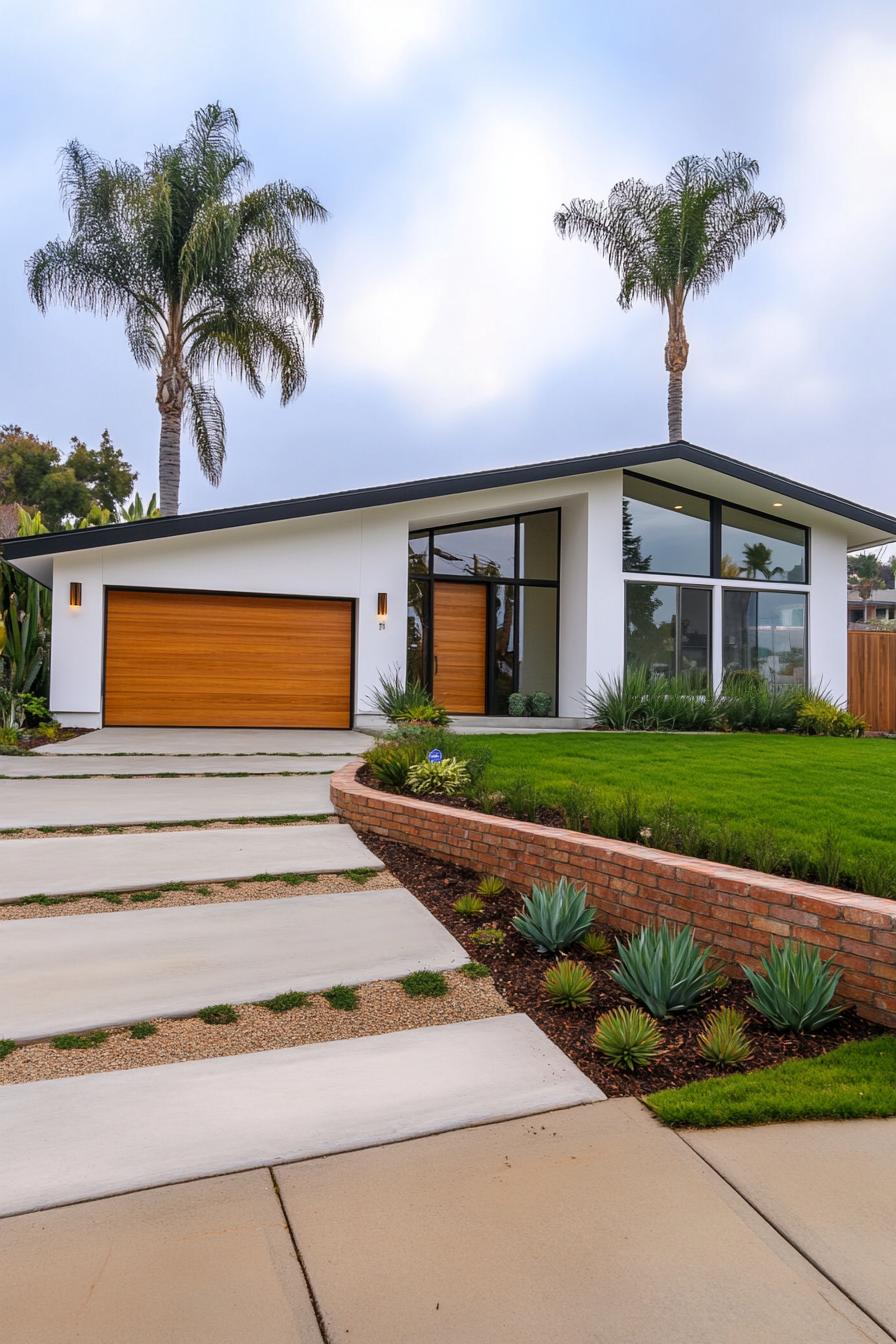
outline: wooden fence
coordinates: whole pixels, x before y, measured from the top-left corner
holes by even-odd
[[[869,730],[875,732],[896,733],[896,630],[892,631],[852,631],[848,633],[848,699],[850,712],[863,717]]]

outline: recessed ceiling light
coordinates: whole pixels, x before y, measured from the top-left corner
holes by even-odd
[[[683,509],[683,505],[681,504],[677,504],[673,506],[676,511],[680,511]]]
[[[773,503],[773,507],[778,508],[782,508],[784,503],[777,501]]]

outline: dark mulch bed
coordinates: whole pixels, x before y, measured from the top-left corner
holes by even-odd
[[[487,965],[500,992],[514,1009],[527,1013],[556,1044],[609,1095],[639,1095],[732,1071],[709,1064],[699,1054],[697,1040],[703,1019],[710,1008],[733,1006],[744,1012],[754,1055],[741,1071],[773,1065],[791,1058],[813,1057],[843,1042],[877,1036],[881,1029],[860,1019],[851,1009],[818,1034],[802,1036],[777,1033],[747,1005],[747,983],[733,980],[726,988],[707,995],[699,1011],[677,1015],[661,1023],[666,1049],[655,1064],[634,1074],[614,1069],[590,1044],[596,1018],[608,1009],[633,1002],[608,975],[614,957],[588,958],[577,948],[568,954],[587,961],[596,979],[592,1005],[583,1010],[557,1008],[546,999],[540,981],[551,960],[516,932],[509,921],[520,910],[520,896],[511,890],[486,902],[486,914],[474,919],[462,917],[451,908],[458,896],[472,891],[480,875],[439,861],[424,852],[362,832],[361,839],[458,939],[473,959]],[[484,925],[495,925],[507,934],[504,943],[483,946],[470,939],[470,934]],[[614,930],[595,923],[594,928],[614,938]]]
[[[93,729],[72,727],[60,729],[59,734],[51,739],[35,731],[24,730],[19,736],[18,747],[20,751],[29,751],[35,748],[45,746],[52,742],[61,742],[73,739],[91,732]]]

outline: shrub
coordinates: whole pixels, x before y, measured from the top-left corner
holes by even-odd
[[[56,731],[50,737],[57,735],[59,725],[54,721],[49,709],[47,697],[35,695],[29,692],[19,693],[18,700],[25,727],[35,727],[43,725]]]
[[[407,774],[407,786],[414,793],[419,795],[442,794],[449,796],[459,795],[469,786],[470,780],[468,769],[464,762],[453,757],[447,757],[440,761],[423,760],[410,768]]]
[[[476,930],[468,935],[471,940],[478,944],[483,945],[499,944],[504,942],[506,936],[503,930],[491,925],[489,925]]]
[[[378,683],[369,693],[368,702],[373,710],[392,722],[396,722],[407,715],[408,708],[432,704],[432,699],[428,691],[420,681],[413,678],[406,681],[401,672],[397,665],[379,674]]]
[[[58,1050],[89,1049],[98,1047],[107,1041],[109,1033],[103,1030],[95,1030],[81,1034],[65,1034],[57,1036],[52,1039],[52,1045]]]
[[[428,702],[416,702],[408,705],[396,714],[395,722],[399,724],[408,723],[412,724],[446,726],[449,722],[449,716],[444,707]]]
[[[739,671],[729,673],[726,677],[720,701],[721,714],[726,726],[732,730],[772,731],[780,729],[794,731],[798,709],[806,697],[806,691],[800,686],[779,686],[771,684],[760,674]]]
[[[526,715],[527,711],[527,698],[525,694],[517,692],[513,692],[509,697],[507,711],[508,715],[514,717],[520,717]]]
[[[453,904],[453,909],[459,914],[470,917],[482,914],[485,908],[485,903],[480,897],[474,894],[465,894],[457,899]]]
[[[615,1065],[631,1071],[651,1064],[659,1053],[662,1045],[662,1034],[657,1024],[642,1010],[636,1007],[620,1007],[603,1014],[598,1020],[593,1037],[593,1045]]]
[[[491,974],[490,968],[482,963],[475,961],[470,961],[459,968],[461,973],[471,979],[484,978]]]
[[[543,987],[549,998],[560,1006],[574,1008],[583,1007],[591,1002],[591,994],[594,984],[594,978],[588,967],[582,961],[562,960],[547,969],[543,978]]]
[[[411,997],[443,997],[448,993],[449,987],[443,974],[437,971],[422,970],[412,973],[403,978],[399,982],[407,995]]]
[[[494,875],[488,875],[482,877],[478,883],[476,889],[479,896],[486,898],[494,898],[499,896],[506,890],[506,885],[504,881],[501,877]]]
[[[343,985],[336,985],[322,994],[324,998],[332,1008],[343,1011],[351,1011],[357,1009],[359,1002],[359,997],[356,988]]]
[[[619,730],[704,731],[719,729],[722,722],[722,703],[701,673],[687,673],[670,677],[653,675],[643,664],[632,664],[623,674],[612,677],[601,677],[596,688],[586,688],[582,698],[586,713],[600,726]]]
[[[424,750],[422,746],[407,742],[384,742],[373,747],[365,754],[364,759],[372,774],[385,788],[395,792],[405,792],[408,786],[409,771],[424,758]]]
[[[801,734],[846,737],[858,737],[864,735],[865,723],[863,719],[850,713],[839,705],[816,694],[810,694],[803,701],[796,712],[795,731]]]
[[[718,970],[709,964],[709,949],[698,946],[691,928],[684,928],[676,932],[669,924],[663,922],[658,925],[646,927],[623,943],[617,940],[618,961],[611,973],[612,978],[635,999],[644,1004],[655,1017],[664,1018],[675,1012],[683,1011],[695,1005],[703,994],[712,987]]]
[[[146,1021],[133,1024],[130,1028],[130,1034],[132,1038],[140,1040],[149,1038],[157,1033],[157,1028],[152,1022]]]
[[[282,1013],[306,1006],[309,997],[307,993],[296,991],[287,991],[279,994],[268,1000],[259,1002],[258,1006],[263,1007],[274,1013]]]
[[[710,1013],[703,1025],[703,1029],[698,1038],[698,1046],[702,1057],[716,1064],[732,1066],[746,1062],[751,1057],[752,1048],[744,1030],[745,1020],[743,1014],[734,1008],[724,1007]]]
[[[17,728],[8,726],[0,726],[0,748],[14,749],[18,747],[19,737],[19,733]]]
[[[812,1032],[818,1030],[840,1014],[843,1009],[832,1002],[842,971],[830,969],[833,958],[823,961],[817,947],[790,940],[778,944],[773,941],[768,956],[761,959],[761,972],[743,965],[743,971],[753,990],[749,1003],[777,1028]]]
[[[17,1048],[17,1043],[11,1039],[0,1039],[0,1060],[4,1059]]]
[[[548,717],[552,714],[553,702],[553,696],[546,692],[536,691],[529,696],[527,705],[528,713],[534,717]]]
[[[218,1004],[204,1007],[197,1013],[197,1017],[208,1025],[223,1025],[235,1023],[238,1019],[238,1014],[235,1008],[229,1004]]]
[[[613,948],[609,939],[604,933],[596,931],[587,931],[579,941],[579,945],[586,954],[593,957],[603,957],[609,954]]]
[[[550,887],[534,886],[531,895],[523,899],[523,912],[513,918],[512,924],[519,933],[545,952],[557,952],[579,941],[589,929],[594,920],[594,911],[587,907],[585,890],[563,877]]]

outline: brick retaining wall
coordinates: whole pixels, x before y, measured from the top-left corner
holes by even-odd
[[[768,949],[771,938],[796,937],[819,946],[844,971],[838,994],[864,1017],[896,1028],[896,902],[810,884],[571,831],[505,819],[369,789],[357,779],[358,766],[348,764],[331,777],[331,797],[338,814],[357,829],[420,848],[441,859],[483,873],[496,874],[521,890],[565,875],[583,884],[602,922],[630,932],[658,917],[693,925],[697,938],[712,945],[730,970],[738,973],[738,961],[754,964]]]

